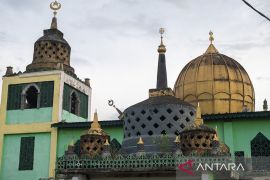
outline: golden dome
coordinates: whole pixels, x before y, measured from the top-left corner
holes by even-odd
[[[197,104],[200,103],[202,114],[209,114],[226,113],[241,112],[244,110],[254,111],[255,107],[255,98],[253,85],[245,69],[235,60],[223,54],[219,53],[212,43],[214,39],[212,34],[210,31],[210,39],[211,43],[205,53],[191,61],[186,65],[180,73],[175,83],[174,89],[176,97],[189,103],[196,107]]]

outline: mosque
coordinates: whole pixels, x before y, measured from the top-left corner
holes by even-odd
[[[113,107],[119,114],[118,120],[98,121],[98,112],[94,112],[93,122],[89,120],[91,113],[91,93],[92,89],[89,78],[80,80],[70,62],[71,47],[64,38],[64,34],[58,29],[56,15],[61,6],[56,0],[50,6],[54,13],[50,28],[43,31],[43,36],[35,42],[34,47],[33,59],[24,72],[14,72],[12,67],[7,67],[6,72],[3,76],[0,117],[0,180],[27,180],[46,179],[69,180],[138,179],[197,179],[209,180],[218,179],[268,179],[270,175],[270,115],[266,99],[263,105],[263,111],[255,111],[255,91],[249,76],[242,65],[235,60],[221,53],[214,45],[214,37],[212,32],[209,33],[210,44],[204,53],[189,62],[180,72],[173,89],[167,86],[166,47],[163,39],[164,29],[160,29],[161,41],[158,47],[158,62],[156,87],[149,90],[149,98],[128,107],[122,111],[115,106],[113,100],[109,100],[109,105]]]

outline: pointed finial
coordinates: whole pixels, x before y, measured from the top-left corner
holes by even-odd
[[[215,132],[214,139],[212,140],[219,141],[218,134],[218,130],[216,125],[215,129],[216,133]]]
[[[160,28],[159,31],[159,32],[161,36],[160,35],[161,41],[161,42],[158,48],[158,52],[161,53],[165,53],[166,52],[166,48],[164,44],[163,43],[163,35],[165,31],[165,29],[164,28]]]
[[[199,103],[200,102],[198,102],[196,110],[196,118],[201,119],[201,109]]]
[[[107,137],[106,140],[104,144],[104,145],[108,145],[107,146],[111,144],[109,142]]]
[[[53,11],[54,16],[53,16],[51,24],[51,29],[57,29],[57,21],[56,17],[57,11],[58,10],[61,8],[61,4],[56,0],[50,4],[50,7]]]
[[[103,133],[103,130],[102,130],[100,125],[98,121],[98,118],[97,109],[94,114],[93,123],[92,121],[91,127],[88,132],[90,134],[99,134],[99,135]]]
[[[202,118],[201,115],[201,110],[199,104],[199,102],[196,109],[196,116],[195,121],[195,125],[199,126],[203,124],[204,123]]]
[[[268,104],[266,99],[264,99],[263,105],[263,109],[264,111],[268,111]]]
[[[138,144],[144,144],[144,142],[142,138],[143,137],[140,137],[137,143]]]
[[[93,121],[94,122],[98,123],[98,118],[97,109],[95,109],[95,111]]]
[[[214,40],[213,33],[211,30],[209,33],[210,37],[209,38],[211,45]]]
[[[180,139],[179,135],[177,136],[176,137],[174,141],[174,143],[180,143]]]
[[[50,4],[50,9],[53,10],[54,17],[56,17],[57,11],[58,10],[61,8],[61,4],[56,0]]]
[[[218,53],[218,51],[213,44],[214,39],[213,34],[212,30],[211,32],[210,30],[209,35],[210,44],[205,53],[206,54],[213,54]]]

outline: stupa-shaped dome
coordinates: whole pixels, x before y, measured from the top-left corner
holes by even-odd
[[[145,100],[127,108],[123,113],[124,127],[124,139],[122,145],[123,152],[129,153],[136,153],[138,140],[142,138],[144,142],[144,151],[148,153],[159,152],[170,152],[174,146],[173,142],[175,138],[183,129],[194,121],[195,115],[195,109],[192,105],[181,100],[175,97],[173,91],[168,87],[167,82],[166,60],[165,55],[166,49],[162,39],[163,39],[162,35],[164,31],[161,27],[160,31],[161,35],[161,43],[158,49],[159,56],[158,60],[157,83],[155,89],[149,89],[149,98]]]
[[[211,31],[209,40],[210,39],[211,43],[206,52],[202,55],[189,62],[180,73],[174,85],[175,96],[195,106],[200,103],[203,115],[204,114],[229,113],[247,111],[254,111],[255,107],[255,98],[253,85],[245,69],[235,60],[223,54],[219,53],[212,43],[214,39]]]
[[[32,63],[27,66],[26,71],[29,72],[45,71],[52,70],[63,70],[67,73],[71,75],[76,75],[74,74],[74,70],[70,65],[70,58],[71,48],[67,41],[65,40],[63,36],[64,36],[62,32],[57,29],[57,21],[56,17],[53,17],[50,29],[48,29],[44,30],[44,35],[35,42],[34,49],[33,59]]]

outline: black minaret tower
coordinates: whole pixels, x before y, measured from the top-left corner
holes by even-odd
[[[162,28],[161,27],[159,31],[161,35],[161,42],[158,48],[159,57],[158,60],[158,65],[157,78],[157,82],[156,89],[163,89],[168,88],[167,83],[167,77],[166,64],[166,60],[165,56],[166,48],[164,44],[163,43],[163,39],[164,29]]]

